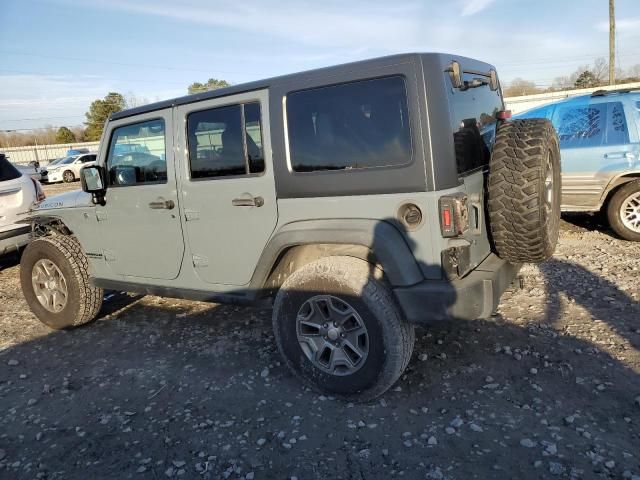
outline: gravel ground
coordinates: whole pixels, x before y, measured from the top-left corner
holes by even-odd
[[[555,257],[538,267],[524,267],[525,288],[505,294],[497,314],[490,321],[446,322],[418,330],[415,353],[406,372],[395,388],[377,401],[361,405],[347,404],[305,389],[281,363],[272,335],[269,310],[115,294],[106,302],[98,322],[69,332],[52,332],[38,322],[29,311],[20,293],[17,262],[8,259],[0,270],[0,478],[103,478],[386,479],[395,477],[428,479],[511,478],[640,478],[640,245],[617,240],[592,217],[566,217]]]

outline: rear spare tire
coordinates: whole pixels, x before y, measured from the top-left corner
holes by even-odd
[[[488,214],[493,245],[499,257],[513,263],[539,263],[551,257],[555,249],[559,233],[561,191],[560,154],[558,137],[550,121],[543,119],[512,120],[499,126],[489,166],[488,187]]]
[[[103,290],[92,286],[89,281],[89,268],[87,258],[75,238],[63,235],[57,235],[36,239],[27,246],[22,256],[20,266],[20,277],[23,293],[31,310],[39,320],[51,328],[60,329],[79,326],[89,322],[97,316],[103,302]]]

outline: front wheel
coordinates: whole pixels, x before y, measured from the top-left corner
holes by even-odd
[[[368,401],[382,394],[396,382],[408,364],[414,345],[414,327],[405,320],[379,270],[365,261],[350,257],[326,257],[310,263],[293,273],[284,283],[276,296],[273,314],[274,333],[280,351],[291,370],[307,383],[325,393],[356,401]]]
[[[75,180],[75,176],[73,172],[69,170],[68,170],[63,173],[63,181],[66,183],[70,183],[74,181]]]
[[[607,214],[609,223],[612,228],[618,235],[624,239],[632,241],[640,241],[640,179],[626,184],[615,192],[610,201],[607,208]]]
[[[90,285],[89,278],[88,261],[79,244],[74,238],[62,235],[38,238],[29,244],[22,255],[20,267],[20,277],[23,294],[31,310],[39,320],[51,328],[60,329],[78,326],[87,323],[95,318],[101,308],[103,297],[103,290]]]

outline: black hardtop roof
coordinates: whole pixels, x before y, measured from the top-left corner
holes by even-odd
[[[110,120],[114,120],[154,111],[174,106],[188,104],[204,100],[212,99],[257,90],[264,89],[277,84],[282,85],[293,81],[298,82],[307,78],[316,78],[320,76],[330,76],[359,69],[368,69],[378,67],[386,67],[398,64],[418,61],[425,57],[438,61],[442,68],[453,60],[459,61],[464,66],[471,64],[470,67],[488,72],[494,66],[475,60],[455,55],[442,53],[404,53],[370,59],[294,73],[217,89],[170,99],[118,112],[111,115]]]

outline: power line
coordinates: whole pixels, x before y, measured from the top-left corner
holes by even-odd
[[[39,127],[29,128],[7,129],[0,129],[0,133],[10,133],[24,131],[45,130],[49,130],[58,129],[64,127],[71,129],[74,128],[85,128],[85,125],[62,125],[60,126],[53,126]]]
[[[189,71],[205,73],[211,71],[211,69],[198,69],[178,67],[172,67],[164,65],[143,64],[139,63],[117,62],[106,61],[99,59],[83,57],[72,57],[53,55],[47,55],[35,53],[4,50],[0,50],[0,53],[21,56],[26,56],[71,61],[77,61],[94,63],[106,65],[115,65],[142,68],[149,68],[176,71]],[[223,73],[239,74],[242,72],[234,71],[226,71],[218,70],[218,72]]]
[[[15,119],[4,119],[1,121],[6,122],[30,121],[43,120],[57,119],[66,118],[75,118],[84,117],[84,115],[82,114],[79,114],[75,115],[58,116],[44,117],[27,118]]]

